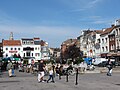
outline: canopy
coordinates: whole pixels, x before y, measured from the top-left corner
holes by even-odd
[[[8,58],[3,58],[2,61],[6,61],[10,60],[15,61],[19,61],[21,59],[19,58],[7,57]]]
[[[89,65],[91,65],[92,61],[92,58],[88,57],[83,59],[85,60],[84,61]]]

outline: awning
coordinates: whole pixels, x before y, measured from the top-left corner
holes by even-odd
[[[107,56],[117,56],[117,53],[108,53]]]
[[[10,60],[15,61],[19,61],[21,59],[19,58],[15,58],[10,57],[6,58],[3,58],[2,61],[6,61]]]
[[[108,53],[103,53],[102,52],[101,57],[106,57]]]
[[[19,61],[21,59],[19,58],[13,58],[14,61]]]

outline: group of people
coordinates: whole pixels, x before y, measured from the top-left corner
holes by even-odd
[[[38,82],[44,82],[45,80],[44,81],[45,69],[45,65],[42,60],[41,60],[39,64],[38,71],[39,71],[38,74]],[[48,78],[47,83],[52,79],[51,83],[52,81],[54,83],[55,82],[54,79],[53,73],[54,75],[53,68],[51,66],[49,69],[48,67],[49,75],[49,80]]]
[[[38,82],[43,82],[47,81],[48,84],[51,79],[51,83],[52,81],[54,84],[55,80],[54,79],[55,75],[60,77],[58,78],[61,79],[61,76],[64,75],[64,71],[65,73],[64,68],[62,64],[61,65],[57,64],[56,67],[54,64],[48,67],[47,71],[46,70],[46,66],[42,60],[41,60],[39,64],[38,71]],[[48,72],[48,76],[49,76],[48,80],[44,80],[44,78],[42,77],[44,77],[46,73],[45,72]]]
[[[51,83],[52,81],[54,84],[55,80],[54,79],[55,75],[59,75],[59,79],[61,79],[61,77],[63,74],[63,66],[62,65],[58,65],[54,66],[56,65],[52,65],[47,69],[49,70],[47,70],[49,75],[47,76],[49,76],[47,80],[45,80],[44,79],[46,69],[46,65],[44,63],[42,59],[39,63],[38,68],[38,82],[44,82],[47,81],[45,82],[49,83],[51,79]],[[11,60],[10,60],[7,65],[7,68],[9,77],[15,76],[14,71],[14,66]],[[111,76],[112,75],[113,63],[109,60],[108,59],[107,67],[108,69],[107,76]]]
[[[54,75],[56,72],[56,75],[59,75],[59,79],[61,79],[61,77],[63,74],[63,66],[61,65],[62,66],[57,65],[56,68],[53,64],[49,69],[48,67],[49,77],[47,81],[47,83],[51,80],[53,81],[50,81],[54,83],[55,82],[54,79]],[[38,82],[44,82],[44,79],[43,78],[45,74],[44,72],[45,70],[45,66],[42,60],[41,59],[39,66],[38,80]],[[113,63],[109,60],[108,59],[107,67],[108,69],[107,76],[111,76],[112,75]],[[55,70],[55,71],[54,72],[54,70]]]

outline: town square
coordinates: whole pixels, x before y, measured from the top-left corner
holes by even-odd
[[[120,0],[0,0],[0,90],[63,90],[120,90],[120,17],[119,6]]]

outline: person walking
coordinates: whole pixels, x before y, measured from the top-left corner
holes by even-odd
[[[56,76],[60,75],[59,74],[59,66],[58,63],[55,69],[56,73]]]
[[[8,64],[7,63],[7,68],[9,77],[12,77],[14,73],[13,74],[14,70],[13,71],[14,67],[11,60],[10,60]]]
[[[107,67],[108,69],[107,76],[112,76],[113,63],[109,60],[108,59]]]
[[[52,79],[51,83],[52,81],[54,83],[55,82],[54,79],[54,75],[53,68],[51,67],[48,69],[49,73],[49,80],[48,78],[47,83]]]
[[[45,72],[44,74],[45,66],[43,62],[43,60],[41,60],[39,64],[38,71],[39,69],[38,76],[38,82],[44,82],[43,77],[44,79]]]

